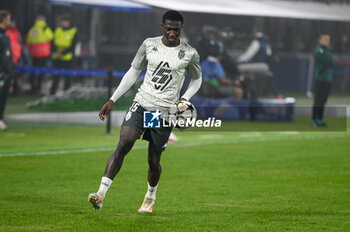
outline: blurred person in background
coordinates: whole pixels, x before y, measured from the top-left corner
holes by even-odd
[[[11,47],[10,44],[10,40],[6,32],[7,28],[11,25],[11,15],[8,11],[4,10],[0,10],[0,130],[4,130],[7,129],[7,126],[3,120],[4,118],[4,113],[8,97],[10,87],[11,83],[14,73],[14,63],[12,57]]]
[[[311,124],[315,127],[320,126],[324,126],[327,124],[323,120],[324,107],[325,105],[331,89],[332,75],[332,70],[335,66],[335,64],[331,54],[329,50],[330,40],[330,34],[322,33],[319,38],[319,44],[316,48],[314,52],[315,66],[314,73],[315,77],[314,88],[314,102],[312,112],[312,120]]]
[[[198,39],[196,47],[197,47],[201,62],[207,59],[208,57],[209,56],[218,57],[223,50],[223,44],[218,40],[218,36],[216,28],[212,26],[206,25],[205,24],[202,28],[202,34],[200,38]]]
[[[20,31],[17,29],[15,21],[12,20],[10,25],[6,31],[7,35],[9,36],[12,55],[13,61],[15,65],[18,65],[21,58],[22,50],[22,39]],[[10,92],[15,94],[18,92],[18,88],[16,75],[14,75],[13,80],[13,84],[10,90]]]
[[[213,97],[231,97],[237,99],[241,99],[243,95],[243,91],[240,85],[240,80],[236,80],[232,77],[239,76],[239,74],[235,64],[231,59],[227,53],[223,44],[218,37],[219,37],[217,30],[214,27],[205,25],[202,29],[202,36],[199,41],[197,46],[201,59],[201,66],[203,74],[203,86],[201,91],[204,96]],[[229,77],[225,74],[228,73]]]
[[[247,49],[243,54],[238,57],[238,62],[241,63],[245,62],[252,63],[264,63],[268,64],[268,59],[272,54],[271,46],[270,45],[267,37],[262,31],[260,27],[255,26],[253,29],[253,35],[254,37],[252,41]]]
[[[45,16],[41,15],[38,15],[34,24],[30,29],[27,35],[26,41],[28,49],[31,55],[32,59],[32,66],[39,67],[47,67],[49,66],[51,51],[51,42],[53,38],[53,33],[50,27],[47,25]],[[32,94],[41,94],[42,74],[32,74],[30,77],[31,89]]]
[[[273,84],[272,80],[273,76],[270,70],[270,64],[272,63],[273,57],[272,50],[268,38],[262,31],[261,26],[253,26],[253,39],[248,47],[244,53],[237,58],[237,63],[246,63],[260,65],[259,67],[255,65],[256,71],[257,75],[268,76],[272,84],[271,88],[275,98],[282,98],[282,96],[278,93],[277,89]],[[259,68],[262,71],[258,71]],[[246,65],[247,69],[249,67]],[[249,72],[249,69],[246,71]],[[252,67],[253,70],[253,66]]]
[[[222,65],[224,69],[227,73],[230,78],[235,79],[240,75],[239,71],[237,68],[236,64],[228,53],[227,49],[225,45],[224,40],[228,41],[228,37],[233,37],[233,32],[228,28],[226,28],[222,31],[217,30],[216,28],[211,26],[206,25],[202,27],[202,35],[199,41],[197,46],[201,57],[201,62],[206,59],[210,56],[216,57]]]
[[[217,58],[208,55],[207,59],[201,62],[201,66],[203,78],[203,83],[202,92],[204,96],[220,98],[221,97],[231,97],[237,99],[242,99],[243,95],[243,91],[238,80],[234,80],[227,78],[226,74],[222,65]]]
[[[71,19],[69,15],[62,15],[60,18],[60,26],[56,29],[54,33],[53,46],[53,51],[52,55],[54,67],[57,68],[68,69],[72,69],[74,65],[74,56],[75,56],[74,52],[77,40],[77,28],[71,25]],[[53,82],[50,90],[50,94],[53,95],[56,93],[59,83],[60,76],[56,74],[53,78]],[[64,76],[64,90],[69,89],[71,85],[71,81],[70,76]]]
[[[16,25],[15,21],[12,20],[10,25],[6,31],[7,35],[9,36],[12,54],[12,57],[15,64],[18,65],[19,61],[21,57],[22,47],[22,39],[21,34]]]

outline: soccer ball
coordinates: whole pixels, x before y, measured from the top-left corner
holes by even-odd
[[[176,123],[176,127],[181,128],[186,128],[186,123],[188,120],[192,120],[196,118],[197,117],[197,113],[196,109],[193,104],[188,101],[184,100],[178,100],[171,108],[170,106],[169,115],[169,119],[174,123]]]

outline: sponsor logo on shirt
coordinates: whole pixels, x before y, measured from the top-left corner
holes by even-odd
[[[165,88],[173,78],[171,74],[170,74],[172,70],[171,70],[168,62],[161,61],[157,67],[152,74],[153,78],[152,77],[151,81],[154,82],[154,86],[156,90],[161,90],[162,92]]]

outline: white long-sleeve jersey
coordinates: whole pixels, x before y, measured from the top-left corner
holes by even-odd
[[[198,52],[187,43],[181,40],[179,45],[175,47],[168,47],[163,44],[161,35],[160,37],[147,38],[140,47],[132,63],[132,67],[138,70],[146,70],[146,74],[144,80],[137,93],[134,100],[141,104],[145,108],[155,107],[168,108],[178,100],[181,88],[182,88],[186,73],[187,71],[193,80],[192,83],[196,84],[195,93],[199,88],[201,81],[196,81],[197,78],[201,80],[202,76]]]

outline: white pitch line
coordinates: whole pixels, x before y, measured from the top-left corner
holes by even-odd
[[[310,135],[306,136],[301,136],[289,137],[291,136],[285,137],[273,137],[269,138],[259,137],[261,138],[255,137],[251,139],[247,139],[241,140],[243,139],[231,140],[211,141],[202,141],[179,144],[171,144],[171,146],[183,147],[196,146],[208,145],[223,144],[223,145],[228,144],[252,143],[259,142],[264,142],[283,141],[287,141],[306,140],[321,139],[325,138],[329,139],[336,138],[350,137],[350,134],[342,134],[338,135],[331,135],[321,136],[323,135],[315,136]]]
[[[246,132],[248,133],[242,133],[238,136],[242,138],[256,137],[260,137],[261,135],[261,133],[259,132],[250,132],[252,133]]]
[[[199,135],[199,138],[204,139],[213,139],[222,138],[225,136],[221,134],[202,134],[204,135]]]
[[[221,145],[230,144],[250,143],[261,142],[286,141],[308,140],[321,139],[327,138],[328,139],[337,138],[350,137],[350,134],[334,134],[332,135],[312,135],[289,137],[291,136],[285,137],[273,137],[269,138],[259,137],[261,138],[255,137],[251,139],[222,140],[218,141],[200,141],[185,143],[173,144],[168,145],[174,147],[186,147],[197,146],[210,145],[223,144]],[[49,151],[31,152],[9,153],[0,154],[0,158],[3,157],[10,157],[31,156],[35,156],[56,155],[60,155],[72,153],[85,153],[103,151],[112,151],[116,148],[112,147],[106,147],[104,148],[90,148],[86,149],[66,150]],[[131,149],[144,149],[148,147],[147,145],[136,145]]]
[[[35,156],[54,155],[58,155],[72,153],[85,153],[103,151],[111,151],[115,149],[114,147],[107,147],[103,148],[90,148],[86,149],[66,150],[48,151],[30,152],[10,153],[4,154],[0,154],[0,158],[3,157],[9,157],[28,156]],[[136,145],[132,148],[135,149],[137,149],[146,148],[147,146],[140,145]]]

